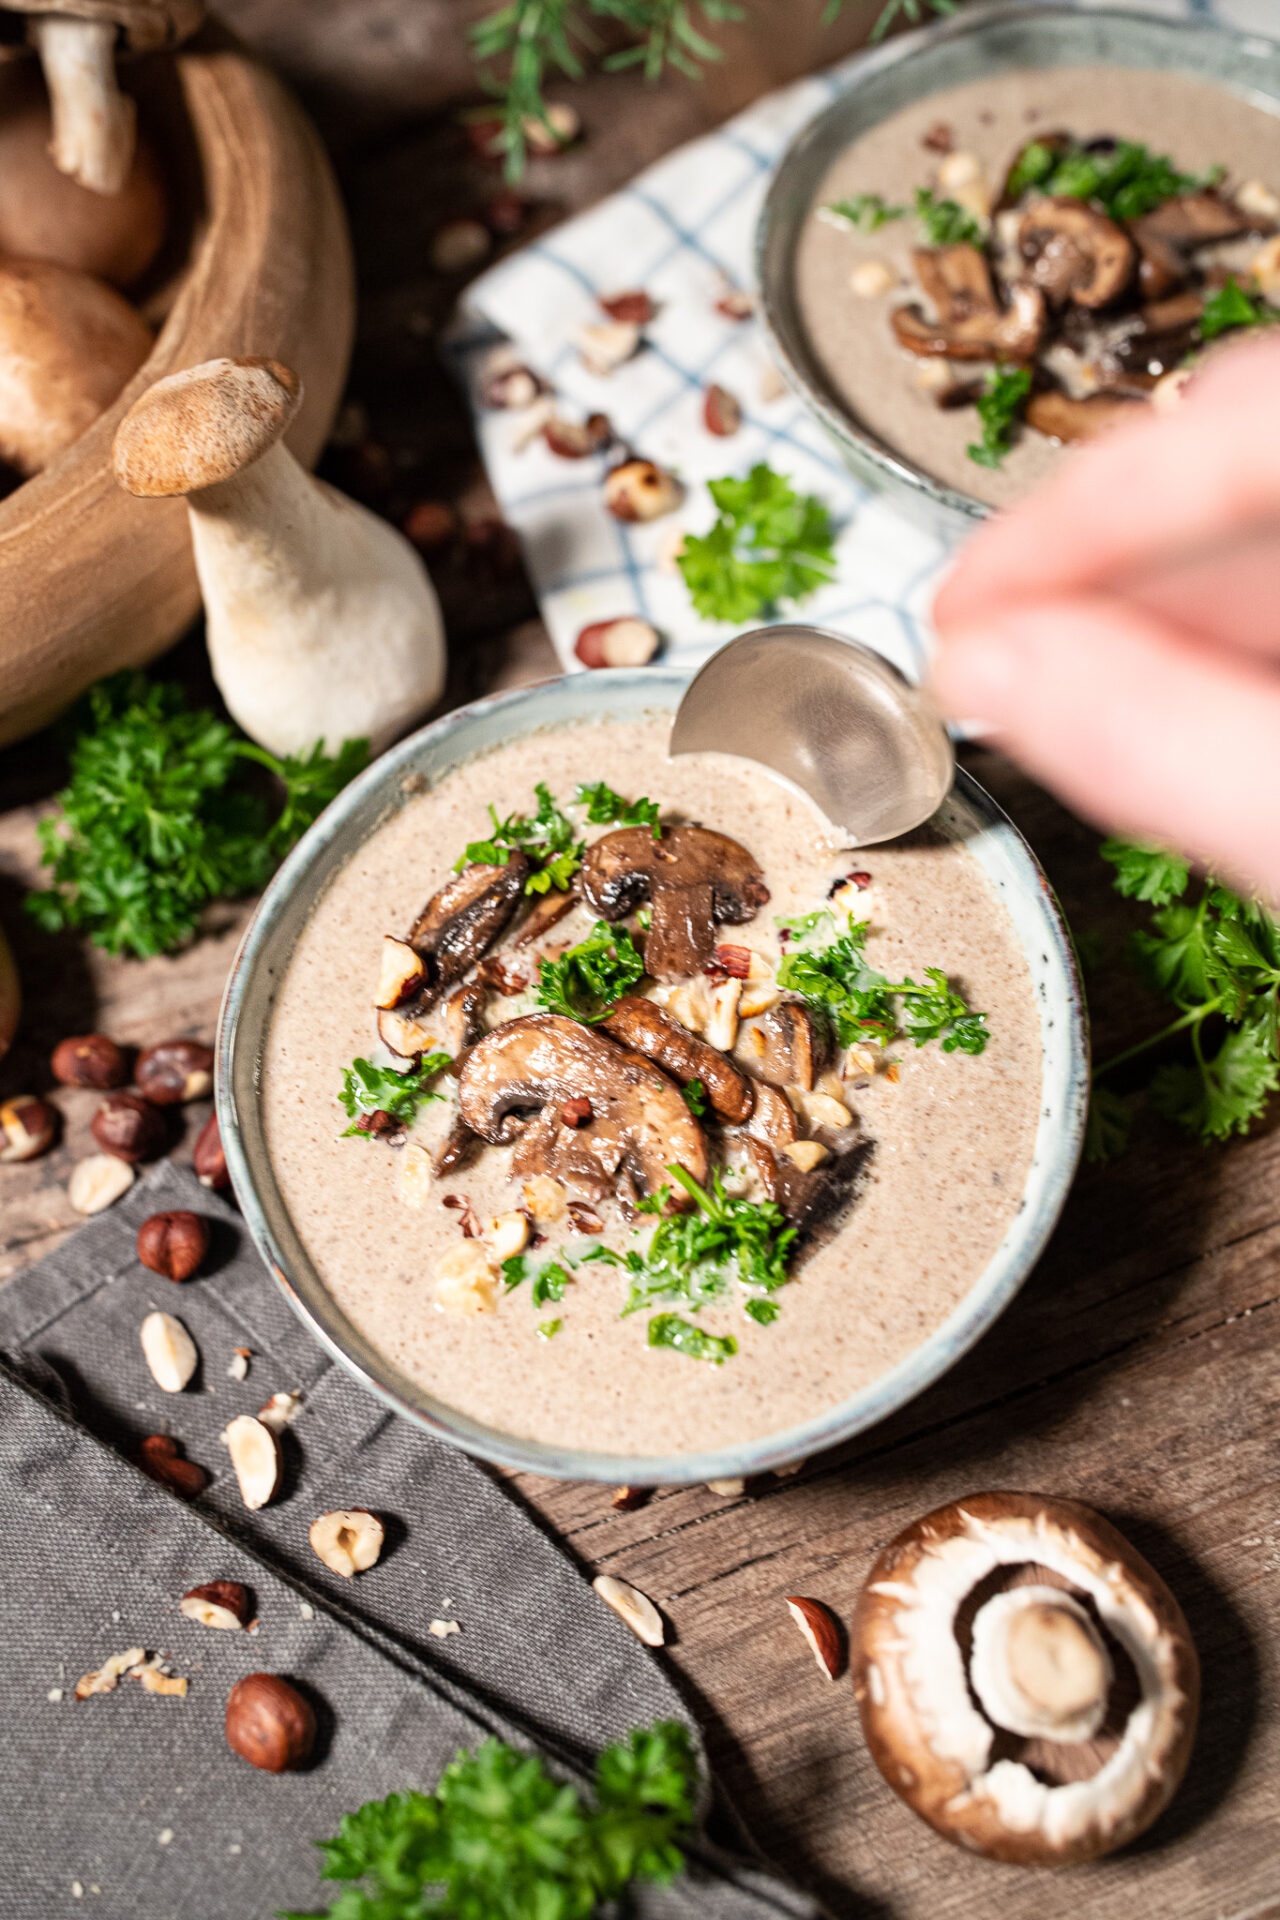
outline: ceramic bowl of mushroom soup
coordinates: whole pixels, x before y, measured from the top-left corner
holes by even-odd
[[[1199,356],[1271,322],[1280,294],[1280,45],[1199,19],[1179,21],[1105,9],[979,4],[866,55],[839,96],[795,140],[776,170],[757,229],[757,264],[764,322],[777,362],[857,475],[950,538],[1018,498],[1052,469],[1064,447],[1176,402]]]
[[[683,676],[650,669],[585,673],[479,702],[450,714],[392,749],[341,795],[290,856],[265,895],[231,973],[220,1024],[218,1114],[235,1192],[266,1262],[323,1345],[397,1411],[493,1462],[555,1476],[644,1485],[730,1478],[797,1460],[879,1421],[950,1368],[1010,1302],[1042,1250],[1076,1169],[1086,1103],[1087,1049],[1082,1001],[1062,920],[1032,853],[991,799],[964,773],[929,826],[894,845],[852,853],[805,795],[756,763],[719,753],[666,754]]]

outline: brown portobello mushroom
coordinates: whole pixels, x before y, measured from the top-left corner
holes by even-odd
[[[1125,420],[1137,417],[1136,409],[1146,403],[1117,393],[1098,392],[1083,398],[1074,398],[1059,390],[1049,389],[1032,395],[1026,407],[1025,422],[1038,431],[1065,444],[1090,440]]]
[[[1172,198],[1131,224],[1131,230],[1140,247],[1151,238],[1169,243],[1180,249],[1190,249],[1235,238],[1251,230],[1251,220],[1227,197],[1210,189]]]
[[[1020,1865],[1060,1866],[1092,1860],[1130,1842],[1156,1819],[1177,1789],[1193,1747],[1200,1689],[1198,1660],[1185,1617],[1164,1581],[1125,1538],[1100,1515],[1075,1501],[1000,1490],[973,1495],[918,1518],[883,1549],[860,1596],[850,1636],[854,1686],[868,1748],[889,1785],[921,1818],[968,1851]]]
[[[654,1002],[637,995],[627,995],[618,1000],[599,1025],[616,1040],[653,1060],[683,1086],[695,1079],[701,1081],[713,1110],[722,1118],[737,1125],[748,1118],[754,1106],[752,1081],[722,1052],[696,1036]]]
[[[775,1087],[795,1086],[809,1092],[832,1056],[832,1036],[830,1024],[802,1000],[781,1001],[758,1019],[757,1030],[763,1042],[763,1050],[756,1069],[759,1077]]]
[[[1124,228],[1087,203],[1071,197],[1045,197],[1035,201],[1021,221],[1017,243],[1031,280],[1055,306],[1071,301],[1090,310],[1109,305],[1123,294],[1133,275],[1136,248]]]
[[[872,1152],[872,1142],[860,1141],[828,1157],[811,1169],[801,1169],[783,1151],[776,1151],[761,1138],[749,1136],[746,1143],[757,1173],[770,1199],[781,1208],[789,1224],[807,1238],[823,1228],[833,1228],[855,1201],[859,1179]]]
[[[705,1139],[679,1088],[651,1061],[593,1029],[559,1015],[542,1013],[519,1017],[493,1030],[468,1054],[459,1078],[460,1115],[472,1131],[491,1143],[518,1141],[511,1172],[519,1179],[543,1172],[563,1181],[573,1197],[591,1200],[616,1190],[626,1202],[670,1184],[666,1166],[676,1162],[702,1184],[708,1177],[708,1153]],[[562,1112],[565,1103],[586,1098],[592,1111],[584,1123],[566,1125]],[[677,1192],[672,1206],[688,1206],[687,1196]],[[522,1127],[520,1118],[532,1110],[539,1116]]]
[[[766,1081],[760,1079],[754,1083],[754,1105],[746,1130],[748,1135],[776,1149],[795,1141],[798,1136],[795,1112],[785,1095]]]
[[[918,249],[913,256],[922,287],[937,307],[937,318],[929,320],[917,303],[895,307],[891,320],[896,339],[907,351],[924,356],[966,360],[1030,361],[1044,336],[1047,316],[1045,298],[1041,289],[1023,281],[1010,288],[1010,306],[1002,308],[997,299],[987,259],[978,247],[961,245],[939,250]]]
[[[456,1066],[463,1055],[484,1037],[483,1013],[487,1002],[487,989],[479,982],[471,982],[457,989],[445,1003],[445,1016],[448,1039]]]
[[[667,827],[655,842],[649,827],[621,829],[603,836],[587,851],[580,877],[583,899],[606,920],[615,923],[647,901],[652,905],[652,920],[644,942],[646,972],[657,979],[678,979],[701,971],[713,953],[717,924],[746,924],[770,898],[763,876],[749,852],[733,839],[694,824]]]
[[[523,852],[513,851],[506,865],[471,864],[450,878],[429,901],[407,936],[408,942],[427,963],[430,983],[438,990],[455,983],[483,956],[509,925],[522,898],[531,863]]]

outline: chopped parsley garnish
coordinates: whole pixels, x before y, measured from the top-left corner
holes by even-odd
[[[683,1305],[695,1313],[709,1300],[723,1295],[734,1280],[768,1294],[788,1283],[787,1265],[799,1236],[787,1223],[781,1209],[772,1202],[758,1203],[726,1194],[721,1174],[713,1172],[710,1189],[702,1187],[685,1169],[673,1163],[666,1171],[697,1202],[695,1211],[666,1215],[671,1190],[665,1187],[639,1204],[642,1212],[661,1216],[646,1250],[629,1252],[625,1262],[631,1276],[631,1291],[623,1312],[624,1316],[660,1302]]]
[[[1223,178],[1223,168],[1215,168],[1200,176],[1178,172],[1169,156],[1152,153],[1144,144],[1122,141],[1092,151],[1074,143],[1063,152],[1033,140],[1020,154],[1009,180],[1007,196],[1012,201],[1033,187],[1048,195],[1074,198],[1094,202],[1116,221],[1131,221],[1151,212],[1171,198],[1212,187]]]
[[[923,228],[926,239],[931,247],[941,248],[962,244],[981,246],[984,238],[982,225],[974,216],[952,199],[937,197],[930,188],[917,188],[914,195],[914,211]]]
[[[558,1318],[540,1322],[536,1330],[538,1337],[549,1340],[555,1337],[561,1330],[564,1324],[562,1319]]]
[[[1107,1158],[1125,1144],[1128,1101],[1096,1083],[1116,1068],[1180,1034],[1186,1034],[1192,1057],[1160,1066],[1148,1087],[1152,1105],[1182,1128],[1205,1142],[1247,1132],[1280,1086],[1280,922],[1260,904],[1232,892],[1210,876],[1194,883],[1187,862],[1158,850],[1109,839],[1101,851],[1114,868],[1117,891],[1153,905],[1150,926],[1134,935],[1135,953],[1150,983],[1177,1008],[1177,1016],[1159,1031],[1097,1067],[1088,1149],[1094,1158]]]
[[[342,1072],[343,1085],[337,1099],[353,1122],[340,1137],[362,1134],[369,1139],[374,1136],[359,1124],[362,1117],[373,1112],[384,1111],[398,1128],[411,1126],[423,1105],[444,1097],[427,1084],[450,1064],[450,1055],[439,1051],[423,1056],[404,1072],[375,1066],[368,1059],[358,1058]]]
[[[616,1001],[631,990],[644,976],[644,963],[628,930],[598,920],[588,937],[556,960],[541,960],[535,994],[540,1005],[550,1011],[589,1024],[600,1021]]]
[[[534,789],[539,804],[534,815],[515,813],[500,821],[493,805],[488,806],[493,829],[489,838],[468,844],[455,866],[455,872],[471,864],[507,866],[513,850],[525,853],[534,865],[525,885],[525,894],[545,894],[553,888],[565,892],[581,864],[585,846],[576,838],[576,829],[560,809],[546,784],[539,781]]]
[[[647,1342],[650,1347],[668,1348],[683,1354],[718,1366],[738,1352],[737,1340],[731,1335],[716,1336],[674,1313],[664,1313],[654,1317],[648,1324]]]
[[[623,826],[649,826],[655,842],[661,838],[658,804],[645,797],[629,804],[604,782],[578,784],[573,803],[586,808],[586,819],[589,824],[615,824]]]
[[[1023,147],[1010,171],[1005,188],[1005,199],[1011,203],[1016,202],[1025,192],[1041,186],[1049,179],[1058,163],[1061,153],[1054,147],[1040,141],[1030,141]]]
[[[1014,369],[995,368],[988,374],[984,390],[977,400],[976,405],[982,429],[982,441],[967,445],[967,455],[972,461],[987,468],[999,469],[1012,446],[1012,429],[1031,390],[1032,376],[1029,369],[1022,367]]]
[[[944,1050],[979,1055],[987,1045],[986,1014],[973,1012],[961,995],[953,991],[942,969],[927,968],[923,985],[909,977],[894,983],[870,966],[864,954],[869,925],[847,916],[847,931],[826,947],[793,951],[784,957],[777,972],[778,985],[800,994],[814,1005],[828,1008],[836,1021],[841,1045],[848,1045],[863,1037],[888,1043],[900,1030],[919,1047],[936,1038]]]
[[[1274,323],[1280,316],[1263,298],[1255,298],[1239,285],[1234,276],[1230,276],[1225,285],[1205,301],[1197,329],[1200,340],[1209,342],[1229,331]]]
[[[908,207],[888,204],[879,193],[861,192],[828,204],[822,211],[858,230],[867,233],[876,232],[884,225],[902,218],[909,212]]]
[[[707,483],[719,516],[708,534],[687,536],[677,562],[696,612],[705,619],[743,623],[783,601],[800,601],[830,581],[834,568],[832,520],[826,507],[816,496],[798,494],[785,477],[759,462],[745,478],[727,477]]]
[[[658,1721],[605,1748],[597,1759],[590,1801],[577,1787],[551,1776],[540,1757],[489,1738],[474,1751],[462,1750],[445,1769],[433,1794],[409,1789],[366,1804],[342,1818],[338,1836],[321,1843],[324,1879],[349,1883],[326,1912],[334,1920],[479,1920],[480,1916],[557,1920],[586,1920],[639,1883],[667,1884],[684,1870],[683,1843],[692,1836],[699,1770],[689,1731],[677,1721]],[[326,1914],[292,1912],[277,1920],[326,1920]]]
[[[41,862],[50,870],[52,885],[26,895],[26,909],[46,931],[79,930],[109,952],[149,957],[173,951],[196,934],[202,913],[212,901],[258,891],[317,815],[368,761],[367,742],[351,740],[332,758],[317,745],[307,755],[279,758],[239,736],[235,728],[209,711],[189,708],[182,687],[126,671],[97,683],[73,714],[69,782],[56,798],[57,812],[38,823]],[[284,796],[278,810],[243,781],[246,763],[258,763],[281,783]]]
[[[550,1262],[540,1270],[534,1278],[531,1291],[532,1304],[536,1308],[562,1301],[566,1287],[570,1281],[570,1276],[565,1267],[557,1262]]]
[[[700,1118],[708,1112],[708,1099],[703,1082],[695,1077],[685,1083],[682,1090],[686,1103],[693,1114]]]

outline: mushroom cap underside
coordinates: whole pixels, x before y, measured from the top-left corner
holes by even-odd
[[[917,1520],[882,1551],[859,1598],[852,1635],[854,1687],[869,1748],[885,1779],[913,1810],[956,1844],[999,1860],[1028,1865],[1064,1865],[1090,1860],[1126,1844],[1158,1818],[1182,1779],[1194,1739],[1199,1697],[1199,1663],[1185,1618],[1165,1583],[1115,1528],[1089,1508],[1074,1502],[1000,1491],[957,1501]],[[1058,1585],[1104,1639],[1122,1676],[1108,1705],[1109,1735],[1066,1750],[1063,1771],[1046,1772],[1043,1746],[1023,1744],[981,1712],[969,1669],[974,1604],[1032,1577]]]
[[[122,419],[114,440],[113,459],[118,483],[132,494],[153,498],[187,494],[229,479],[259,459],[281,438],[297,411],[303,391],[297,374],[277,361],[248,357],[214,359],[165,377],[142,394]]]

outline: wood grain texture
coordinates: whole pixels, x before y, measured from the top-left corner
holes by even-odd
[[[0,502],[0,743],[18,738],[44,723],[104,672],[152,659],[188,625],[200,604],[183,501],[143,501],[122,492],[109,461],[115,428],[132,401],[159,377],[219,354],[263,354],[282,359],[302,373],[305,399],[289,438],[300,458],[313,462],[328,433],[346,374],[354,321],[350,247],[335,183],[320,142],[296,103],[266,69],[240,52],[216,47],[180,53],[175,61],[200,179],[200,212],[190,263],[149,357],[109,410],[51,466]]]

